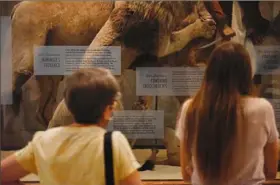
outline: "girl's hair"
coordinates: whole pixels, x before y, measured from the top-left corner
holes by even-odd
[[[232,42],[225,42],[214,49],[209,59],[201,87],[191,102],[187,112],[185,124],[185,137],[187,152],[192,155],[200,178],[204,184],[223,184],[238,169],[234,169],[234,162],[233,156],[237,157],[235,152],[239,141],[244,135],[246,130],[244,120],[242,104],[242,96],[252,95],[252,71],[250,58],[248,53],[242,45]]]

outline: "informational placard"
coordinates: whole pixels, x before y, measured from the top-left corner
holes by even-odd
[[[113,117],[109,124],[108,129],[108,130],[112,131],[113,130],[121,131],[128,139],[163,139],[164,137],[164,111],[156,111],[152,110],[146,111],[141,111],[128,110],[124,111],[116,111],[113,113]]]
[[[203,67],[188,67],[184,68],[173,68],[173,70],[171,70],[172,86],[172,91],[174,95],[186,95],[193,96],[199,89],[201,85],[204,75],[205,68]]]
[[[274,45],[272,46],[256,46],[257,60],[257,74],[265,75],[278,73],[279,75],[280,69],[280,45]]]
[[[187,95],[192,96],[197,92],[201,85],[204,75],[205,67],[168,67],[148,68],[136,68],[136,92],[137,96],[185,96]]]
[[[65,53],[65,47],[55,46],[39,46],[34,48],[34,74],[37,75],[64,75],[65,73],[64,67]]]
[[[164,67],[160,68],[152,67],[150,68],[146,67],[136,68],[136,95],[139,96],[153,96],[170,94],[172,93],[171,89],[170,74],[170,69]]]
[[[12,104],[13,99],[12,98],[12,49],[11,22],[11,18],[8,16],[1,16],[1,26],[0,24],[1,30],[0,29],[1,37],[1,75],[1,104],[4,105]]]
[[[87,68],[102,67],[110,70],[115,75],[121,75],[121,48],[118,46],[98,47],[100,48],[89,49],[88,46],[39,46],[34,48],[34,71],[36,75],[70,75],[76,70],[80,68]]]
[[[280,99],[268,99],[268,100],[272,105],[274,109],[276,123],[277,125],[278,131],[280,131]]]

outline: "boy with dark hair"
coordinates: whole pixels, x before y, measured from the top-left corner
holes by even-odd
[[[76,123],[81,124],[96,124],[103,121],[107,121],[111,118],[102,114],[106,112],[106,108],[113,109],[114,102],[119,98],[120,92],[120,88],[118,83],[114,77],[111,73],[104,69],[97,69],[99,68],[91,70],[86,69],[76,72],[75,75],[70,76],[67,78],[65,83],[66,87],[64,94],[65,102],[67,107],[72,114]]]
[[[66,83],[66,87],[64,95],[65,103],[67,107],[73,115],[75,121],[70,125],[48,129],[47,131],[37,132],[32,140],[27,146],[1,161],[1,184],[20,184],[19,179],[30,173],[38,174],[40,180],[40,184],[45,185],[54,184],[59,185],[72,184],[95,185],[93,184],[105,185],[104,162],[104,136],[108,123],[111,118],[117,100],[119,96],[119,86],[116,80],[109,70],[98,68],[86,69],[79,70],[67,78]],[[115,185],[141,185],[141,180],[137,170],[140,166],[135,157],[126,138],[121,132],[115,131],[112,136],[112,150]]]

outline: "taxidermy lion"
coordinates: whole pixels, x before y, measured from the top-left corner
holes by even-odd
[[[111,2],[62,2],[58,1],[46,2],[40,2],[24,1],[15,6],[12,15],[12,25],[13,75],[14,109],[17,113],[21,99],[21,87],[33,74],[33,67],[34,61],[33,51],[35,46],[46,45],[69,45],[74,46],[80,45],[89,46],[85,56],[89,58],[93,57],[90,51],[95,48],[101,46],[121,46],[122,50],[121,53],[122,59],[121,67],[122,71],[128,68],[137,56],[147,53],[160,57],[166,56],[182,49],[193,39],[201,37],[208,39],[212,37],[215,32],[215,26],[211,17],[205,8],[203,2],[183,1],[158,1],[154,2],[150,1],[139,1],[125,2],[121,1]],[[37,114],[40,121],[48,124],[53,115],[53,112],[56,106],[55,98],[58,86],[64,76],[36,76],[41,93],[40,102],[38,106]],[[178,29],[179,25],[184,21],[192,24]],[[194,14],[199,14],[204,19],[198,19],[194,20]],[[59,114],[63,114],[60,109],[58,109]],[[59,117],[59,123],[63,122]],[[53,118],[56,119],[56,113]],[[62,107],[61,103],[58,108]]]

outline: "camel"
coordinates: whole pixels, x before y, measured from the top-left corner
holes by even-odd
[[[204,14],[204,17],[211,17],[204,7],[203,3],[183,2],[127,2],[117,1],[116,3],[108,2],[40,2],[23,1],[15,6],[12,13],[13,61],[13,79],[14,105],[20,104],[20,99],[21,87],[33,74],[33,50],[35,46],[46,45],[89,45],[87,52],[90,52],[94,48],[101,46],[105,46],[118,45],[122,47],[122,60],[121,65],[122,71],[128,68],[134,59],[142,53],[148,52],[159,57],[163,57],[180,50],[192,40],[199,37],[211,38],[216,30],[212,20],[202,20],[200,19],[192,20],[193,23],[179,30],[175,30],[181,22],[194,18],[193,14]],[[43,76],[37,75],[36,79],[39,85],[41,94],[40,103],[38,110],[38,118],[46,124],[50,121],[56,104],[53,98],[57,92],[58,85],[64,76]],[[147,34],[143,37],[143,32],[137,32],[133,33],[132,30],[143,29]],[[134,34],[135,38],[130,38],[132,33]],[[87,58],[92,56],[86,53]],[[134,11],[133,15],[130,11]]]

